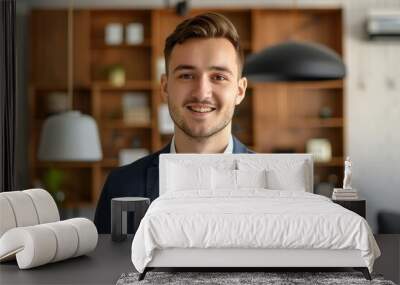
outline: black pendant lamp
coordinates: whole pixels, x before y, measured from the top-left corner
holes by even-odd
[[[329,80],[340,79],[344,78],[346,73],[345,66],[341,58],[337,53],[325,46],[320,44],[291,41],[272,46],[265,49],[258,53],[250,55],[246,60],[243,73],[249,80],[257,82],[286,81],[308,81]]]

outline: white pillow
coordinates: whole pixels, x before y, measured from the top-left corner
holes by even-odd
[[[267,188],[267,172],[264,168],[263,170],[236,170],[237,178],[237,187],[240,188]]]
[[[236,179],[236,170],[226,169],[217,169],[213,167],[212,170],[212,188],[215,190],[221,189],[230,190],[236,190],[237,186]]]
[[[167,191],[181,191],[197,189],[211,189],[212,185],[211,180],[211,167],[203,166],[187,166],[174,163],[168,163],[168,171],[167,186]]]
[[[213,190],[229,190],[233,191],[242,188],[267,188],[267,181],[266,170],[230,170],[218,169],[212,168],[212,174]]]
[[[306,179],[305,164],[301,163],[296,165],[296,167],[284,169],[276,169],[268,170],[267,173],[268,189],[278,190],[302,191],[305,192],[306,190]]]
[[[305,161],[294,160],[288,159],[274,159],[270,160],[254,159],[242,159],[238,161],[238,168],[241,170],[252,170],[256,171],[262,169],[266,169],[267,185],[267,189],[279,190],[306,191],[308,183],[307,175],[307,171],[308,167]]]

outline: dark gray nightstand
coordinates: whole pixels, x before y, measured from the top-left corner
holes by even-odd
[[[366,218],[366,201],[365,199],[345,200],[336,200],[332,199],[333,202],[338,204],[345,208],[350,210],[356,213],[361,216],[361,217]]]
[[[150,204],[150,199],[141,197],[121,197],[119,198],[113,198],[111,201],[111,235],[113,241],[124,241],[127,237],[127,212],[134,212],[134,223],[133,228],[135,233],[139,226],[141,220],[144,216]]]

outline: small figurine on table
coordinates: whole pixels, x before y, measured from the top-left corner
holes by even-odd
[[[344,178],[343,185],[343,189],[352,189],[351,183],[352,175],[352,171],[351,166],[352,168],[352,163],[349,156],[348,158],[347,156],[345,163]]]

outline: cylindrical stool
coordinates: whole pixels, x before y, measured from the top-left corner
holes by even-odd
[[[119,198],[113,198],[111,202],[111,235],[113,241],[122,241],[126,239],[127,235],[127,212],[134,212],[134,234],[139,226],[141,220],[145,214],[150,204],[150,199],[141,197],[121,197]]]

